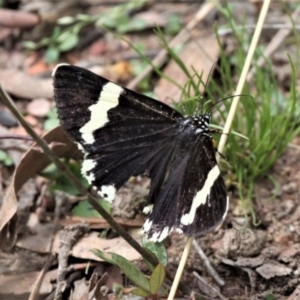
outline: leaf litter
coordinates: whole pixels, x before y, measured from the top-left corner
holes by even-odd
[[[271,172],[278,182],[280,189],[275,200],[268,201],[274,187],[262,180],[257,182],[256,191],[256,206],[261,223],[258,227],[250,226],[246,229],[242,228],[246,220],[238,211],[231,213],[237,204],[235,199],[231,202],[229,216],[218,233],[208,235],[198,240],[200,245],[225,281],[225,286],[217,289],[226,299],[267,299],[267,295],[276,295],[276,299],[295,299],[299,296],[300,224],[300,216],[298,188],[300,184],[300,168],[299,159],[300,139],[296,138],[275,165]],[[22,159],[13,159],[17,167],[10,184],[1,176],[1,201],[2,205],[0,213],[1,248],[7,250],[0,253],[0,262],[6,260],[16,264],[1,264],[0,296],[11,294],[28,294],[43,265],[44,257],[51,249],[60,256],[62,242],[59,237],[62,232],[62,225],[74,225],[70,220],[50,210],[50,218],[41,223],[34,208],[36,196],[40,192],[32,177],[42,171],[49,162],[39,149],[33,146]],[[120,269],[114,266],[107,266],[99,261],[89,250],[93,248],[122,255],[131,261],[139,260],[140,256],[134,251],[119,237],[105,238],[98,237],[102,225],[93,225],[83,234],[74,238],[74,244],[64,256],[64,263],[69,273],[63,279],[74,283],[73,295],[80,299],[85,299],[90,295],[100,300],[113,290],[113,283],[124,284]],[[32,74],[39,74],[33,67],[31,71],[13,69],[9,67],[1,68],[0,79],[5,89],[19,101],[24,98],[32,101],[27,105],[28,121],[35,126],[41,121],[34,117],[43,118],[48,111],[52,100],[52,80],[41,76],[33,77]],[[116,215],[125,220],[119,220],[125,226],[140,227],[143,219],[135,220],[138,211],[140,194],[128,191],[138,183],[132,181],[124,190],[125,197],[120,197],[119,201],[124,207],[115,210]],[[199,293],[204,286],[215,287],[195,251],[191,251],[183,282]],[[79,157],[76,149],[57,128],[46,136],[53,149],[62,157],[75,158]],[[187,42],[180,54],[182,59],[187,62],[187,67],[209,71],[205,66],[206,59],[200,49]],[[169,262],[168,269],[174,273],[186,239],[175,233],[171,235],[172,244],[168,249]],[[56,286],[52,283],[58,277],[57,268],[62,265],[56,261],[52,266],[53,270],[47,272],[40,293],[46,295]],[[178,93],[167,83],[160,79],[156,91],[160,99],[171,98],[177,101]],[[109,55],[105,52],[100,55],[112,57],[120,54],[120,44],[113,41],[111,37],[102,41],[104,49],[115,48]],[[76,63],[92,64],[84,50],[80,58],[66,54],[69,60]],[[160,14],[154,11],[143,16],[144,20],[155,19],[162,26],[166,26]],[[208,48],[214,62],[219,58],[219,50],[214,39]],[[185,10],[178,10],[186,19],[195,12],[193,5]],[[79,271],[87,267],[92,261],[91,278],[85,277]],[[117,81],[124,71],[116,71],[120,67],[109,66],[106,71],[116,74]],[[170,62],[164,71],[172,77],[177,72]],[[284,75],[278,68],[278,75],[282,81],[287,82],[290,74],[285,70]],[[209,38],[204,34],[203,40],[198,41],[198,45],[203,43],[207,48]],[[201,282],[192,275],[190,271],[195,271],[204,278]],[[274,60],[286,64],[278,52]],[[90,223],[88,218],[73,219],[79,222]],[[8,174],[10,170],[1,165],[1,172]],[[36,35],[44,34],[40,23]],[[12,31],[6,31],[6,39],[12,38]],[[205,293],[212,297],[212,288],[207,288]],[[185,78],[178,75],[179,82],[184,84]],[[47,64],[42,63],[42,70],[46,74],[49,70],[43,69]],[[137,203],[131,203],[129,198],[138,199]],[[33,100],[42,99],[42,106]],[[22,209],[25,213],[25,217],[21,223]],[[142,193],[147,194],[147,182]],[[58,7],[57,18],[63,7]],[[147,46],[147,41],[141,37],[142,42]],[[24,274],[7,274],[19,271]],[[125,78],[132,75],[127,70]],[[221,295],[214,292],[216,299]],[[56,225],[55,218],[61,219]],[[131,52],[123,46],[123,51]],[[72,9],[78,9],[74,3]],[[46,18],[44,13],[41,18]],[[202,30],[202,34],[208,31]]]

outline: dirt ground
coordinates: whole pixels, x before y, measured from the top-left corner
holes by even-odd
[[[118,283],[124,286],[124,299],[138,299],[128,292],[132,284],[117,267],[97,259],[89,250],[95,248],[120,254],[136,264],[145,274],[149,275],[146,265],[141,261],[141,256],[111,229],[107,223],[86,203],[86,198],[75,192],[53,167],[48,167],[49,161],[37,147],[32,147],[32,139],[5,106],[0,101],[0,151],[0,223],[0,300],[21,299],[63,299],[116,299],[112,284]],[[80,32],[78,40],[72,34],[59,41],[53,32],[57,19],[66,16],[75,16],[82,13],[92,16],[116,7],[125,1],[96,1],[92,0],[74,1],[13,1],[7,0],[0,3],[0,82],[3,88],[12,98],[17,108],[39,136],[49,132],[45,138],[55,153],[69,162],[75,174],[80,174],[80,166],[69,159],[77,159],[81,156],[60,129],[52,129],[59,123],[54,116],[52,80],[49,76],[57,62],[66,62],[87,68],[104,77],[135,90],[143,88],[168,104],[179,101],[179,90],[166,81],[149,72],[147,79],[140,78],[146,65],[129,45],[117,37],[90,22]],[[300,137],[295,137],[268,173],[274,182],[267,178],[261,178],[256,181],[254,202],[257,224],[245,216],[240,200],[234,190],[230,194],[230,205],[227,218],[220,229],[196,240],[218,274],[219,281],[212,276],[195,247],[191,250],[181,282],[189,291],[187,295],[178,294],[178,298],[207,299],[295,300],[300,298],[300,208],[299,204],[300,168]],[[170,77],[174,76],[183,86],[187,77],[161,52],[162,46],[153,31],[154,23],[161,28],[170,44],[175,48],[177,37],[181,48],[180,57],[189,66],[200,72],[207,78],[214,62],[219,62],[220,50],[213,32],[213,24],[224,25],[226,21],[211,2],[187,1],[149,1],[138,7],[124,9],[123,16],[129,10],[127,19],[110,20],[113,31],[123,35],[135,45],[142,48],[146,57],[156,64]],[[281,90],[286,94],[291,78],[290,69],[286,54],[299,55],[299,51],[291,34],[291,27],[282,25],[289,21],[287,10],[293,15],[296,25],[296,34],[299,35],[298,13],[300,6],[296,2],[283,5],[275,0],[271,5],[261,39],[261,44],[272,48],[269,57]],[[119,225],[123,225],[135,240],[141,240],[139,230],[146,218],[142,213],[143,204],[149,191],[149,180],[140,177],[130,180],[119,192],[110,211]],[[261,8],[261,1],[229,1],[232,9],[232,18],[236,23],[254,27]],[[167,270],[174,277],[187,237],[173,232],[167,240],[168,262]],[[231,34],[220,31],[223,46],[228,54],[233,52],[237,46]],[[51,37],[42,45],[38,44],[44,37]],[[143,24],[136,22],[132,21],[137,15]],[[28,41],[34,42],[30,49]],[[189,34],[181,31],[188,28]]]

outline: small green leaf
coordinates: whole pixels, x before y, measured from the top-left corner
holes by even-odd
[[[167,25],[165,29],[168,34],[173,35],[177,34],[182,28],[182,25],[180,19],[178,15],[172,15],[168,18],[168,22]]]
[[[123,294],[123,290],[125,288],[121,285],[117,283],[113,283],[113,292],[115,295],[117,299],[122,299]]]
[[[46,51],[45,55],[46,57],[46,61],[49,63],[53,63],[57,61],[59,57],[59,55],[60,53],[58,49],[54,47],[49,47]]]
[[[146,27],[146,22],[140,19],[127,19],[123,18],[122,23],[118,23],[117,26],[117,28],[118,32],[123,33],[131,31],[137,31],[144,30]]]
[[[153,295],[157,294],[165,278],[165,269],[163,265],[162,264],[158,264],[155,268],[150,277],[149,285],[151,294]]]
[[[271,294],[267,294],[265,297],[266,300],[276,300],[277,298],[275,296]]]
[[[131,293],[132,294],[143,297],[146,297],[150,295],[150,293],[140,288],[136,288],[132,290]]]
[[[144,274],[132,263],[123,257],[114,253],[110,252],[103,252],[100,250],[96,249],[92,249],[91,252],[102,259],[112,264],[119,266],[120,268],[127,277],[135,284],[139,287],[148,292],[150,292],[149,284],[148,280]]]
[[[71,35],[68,37],[58,45],[58,49],[62,52],[65,52],[70,50],[76,47],[79,41],[79,37],[76,35]]]
[[[64,42],[70,38],[72,35],[73,37],[73,33],[71,31],[67,30],[66,30],[62,32],[56,37],[55,41],[57,45],[58,45]]]
[[[57,24],[62,25],[67,25],[71,24],[75,22],[75,18],[71,16],[65,16],[61,18],[60,17],[57,21]]]
[[[83,14],[78,14],[77,16],[76,14],[76,19],[79,21],[90,21],[94,20],[94,17],[89,15]]]
[[[23,47],[24,47],[28,49],[31,49],[32,50],[37,48],[37,43],[30,41],[25,41],[22,43]]]
[[[87,217],[102,217],[91,205],[87,200],[82,200],[84,201],[80,201],[72,210],[72,215],[86,218]],[[111,209],[110,205],[107,201],[103,200],[100,200],[99,203],[108,213],[111,213]]]
[[[45,119],[44,126],[44,130],[49,131],[58,126],[59,124],[59,120],[57,119],[47,119],[46,121]]]
[[[1,150],[0,151],[0,162],[2,162],[5,164],[3,165],[9,166],[13,165],[13,160],[11,158],[5,151]]]
[[[159,243],[157,242],[155,243],[148,240],[144,238],[142,238],[142,246],[148,250],[155,255],[158,260],[162,265],[166,266],[168,262],[168,258],[166,249],[163,242]]]

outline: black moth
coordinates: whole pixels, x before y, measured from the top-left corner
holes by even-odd
[[[186,117],[164,103],[134,92],[109,81],[85,69],[71,65],[61,64],[53,71],[54,83],[54,96],[61,125],[84,153],[82,172],[88,180],[98,191],[99,195],[109,201],[114,199],[116,191],[129,180],[131,176],[145,175],[151,178],[151,185],[147,202],[149,206],[154,205],[150,211],[149,216],[142,229],[149,239],[153,241],[162,241],[173,229],[188,236],[198,236],[218,226],[225,218],[228,206],[228,199],[225,185],[216,161],[215,152],[209,127],[211,115],[205,114],[192,117]]]

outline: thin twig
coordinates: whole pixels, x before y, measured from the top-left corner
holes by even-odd
[[[286,29],[291,30],[293,29],[300,30],[300,25],[295,24],[295,25],[287,23],[283,24],[264,24],[262,29],[265,30],[271,30],[269,29],[276,30],[282,30]],[[220,28],[217,30],[217,34],[220,36],[224,36],[232,33],[234,29],[230,28]],[[248,24],[244,26],[236,26],[236,30],[253,30],[256,28],[256,24]]]
[[[193,245],[196,251],[200,257],[204,264],[208,272],[211,276],[217,283],[219,286],[223,286],[225,283],[223,279],[221,278],[217,272],[210,263],[209,259],[208,258],[205,254],[202,249],[196,241],[197,240],[193,240]]]
[[[0,140],[3,139],[14,139],[21,140],[34,141],[34,140],[31,136],[27,136],[14,134],[1,134],[0,136]]]
[[[233,120],[242,91],[246,78],[258,41],[262,28],[264,21],[266,17],[271,0],[265,0],[263,5],[251,43],[239,81],[237,87],[229,113],[221,137],[218,148],[218,152],[221,153],[223,152],[232,124]],[[176,292],[179,281],[182,275],[185,264],[194,238],[190,237],[187,242],[178,268],[171,289],[168,300],[173,300]],[[220,156],[217,153],[217,160],[219,161]]]
[[[218,147],[218,152],[223,153],[224,148],[231,128],[234,116],[235,115],[240,98],[240,94],[241,94],[245,83],[247,74],[249,70],[252,59],[257,46],[260,35],[262,30],[263,24],[267,14],[271,0],[265,0],[263,4],[258,20],[256,29],[255,29],[251,43],[243,68],[236,90],[234,94],[233,101],[223,130]],[[217,155],[217,159],[219,160],[219,155]]]
[[[40,295],[39,291],[42,284],[44,278],[52,263],[56,255],[50,254],[50,256],[48,257],[44,267],[43,268],[40,272],[36,280],[31,288],[30,296],[29,296],[28,300],[34,300],[39,299]]]
[[[193,19],[170,41],[169,46],[170,48],[174,48],[180,44],[186,43],[190,38],[191,32],[199,22],[203,20],[206,15],[215,7],[212,3],[207,2],[201,7]],[[148,65],[144,70],[126,86],[130,89],[135,89],[136,87],[153,69],[151,65]],[[163,64],[168,56],[168,52],[164,49],[159,52],[157,56],[153,59],[152,64],[159,67]]]
[[[208,283],[203,280],[203,279],[197,272],[193,271],[193,275],[200,281],[207,286],[214,292],[220,297],[218,298],[224,299],[222,300],[227,300],[227,298],[222,295],[219,291],[212,286],[208,284]]]

